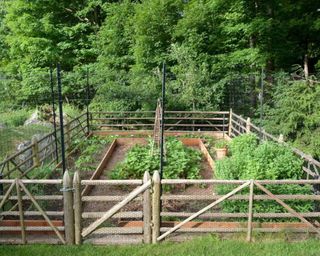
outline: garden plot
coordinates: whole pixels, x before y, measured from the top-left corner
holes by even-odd
[[[95,200],[86,201],[83,206],[83,210],[86,216],[101,216],[103,212],[110,210],[115,204],[123,199],[133,190],[135,186],[126,185],[126,186],[113,185],[107,186],[88,186],[84,187],[83,192],[84,200],[86,195],[90,195],[90,198],[95,197]],[[113,173],[119,164],[125,160],[126,156],[132,148],[138,145],[148,146],[148,140],[141,138],[117,138],[110,144],[108,149],[99,165],[90,178],[93,180],[111,180]],[[142,212],[143,208],[141,196],[128,204],[119,212],[119,216],[126,216],[121,218],[115,218],[104,223],[104,227],[110,228],[115,227],[130,227],[130,225],[138,225],[135,223],[141,223],[136,227],[142,226]],[[206,179],[213,179],[213,160],[201,139],[195,138],[181,138],[180,140],[183,146],[189,149],[196,150],[196,154],[200,154],[199,165],[199,173],[197,178]],[[212,195],[212,186],[190,186],[186,187],[181,187],[177,189],[168,191],[164,191],[164,193],[170,193],[179,194],[183,190],[187,189],[191,193],[196,193],[204,195],[211,193]],[[84,222],[84,226],[87,226],[94,221],[94,218],[88,218]],[[172,209],[177,206],[173,204],[163,206]],[[96,234],[92,239],[105,239],[104,238]],[[137,176],[141,179],[142,175],[138,174]],[[132,179],[135,177],[127,177],[127,179]],[[108,201],[102,198],[108,198]]]

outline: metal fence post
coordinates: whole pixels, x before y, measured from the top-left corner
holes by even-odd
[[[152,242],[153,244],[157,243],[157,238],[159,237],[160,233],[160,203],[161,197],[160,199],[161,181],[160,176],[158,171],[155,171],[153,175],[153,186],[152,205]]]
[[[75,227],[74,225],[75,233],[75,243],[76,245],[80,245],[82,242],[82,238],[81,234],[82,228],[81,222],[82,208],[81,189],[81,182],[79,174],[77,170],[74,175],[73,181],[74,195],[74,206],[73,204],[74,211],[74,219]]]
[[[69,172],[66,170],[63,176],[63,185],[62,192],[63,190],[64,208],[64,216],[65,236],[66,244],[74,244],[74,234],[75,236],[74,227],[74,222],[73,201],[73,194],[72,181],[70,177]]]
[[[151,201],[150,188],[146,190],[143,195],[143,213],[144,239],[144,243],[148,244],[151,243],[152,238],[151,233],[151,210],[152,212],[151,205]],[[146,171],[144,174],[143,181],[143,183],[147,183],[150,179],[150,175],[149,172]]]
[[[36,167],[40,166],[39,148],[38,141],[36,137],[32,137],[32,148],[33,162],[33,166]]]

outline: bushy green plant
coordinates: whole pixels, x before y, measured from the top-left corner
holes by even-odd
[[[15,127],[23,125],[24,123],[28,118],[31,113],[31,111],[26,109],[19,109],[21,110],[16,110],[4,113],[1,113],[0,116],[1,123],[2,123],[8,127]]]
[[[188,178],[192,179],[199,178],[201,157],[201,153],[197,150],[184,146],[182,142],[173,137],[168,137],[166,140],[166,156],[163,177],[172,179],[179,178]],[[128,153],[124,161],[116,166],[112,173],[112,178],[115,179],[142,178],[145,171],[153,172],[154,170],[158,170],[160,161],[159,152],[157,149],[152,149],[153,143],[151,140],[147,146],[139,145],[134,146]]]
[[[214,145],[214,147],[219,149],[224,148],[227,146],[228,146],[228,141],[224,140],[217,140]]]
[[[303,174],[302,169],[302,160],[295,156],[291,149],[282,145],[266,141],[259,143],[258,139],[255,135],[247,134],[235,138],[229,145],[231,156],[216,162],[215,176],[219,179],[247,180],[252,179],[260,180],[265,179],[275,180],[280,179],[301,179]],[[264,185],[274,194],[312,194],[311,186],[290,185]],[[274,201],[254,201],[254,212],[285,212],[284,208]],[[248,202],[244,201],[225,201],[222,205],[224,211],[229,212],[247,212],[248,208]],[[302,212],[312,210],[312,202],[291,200],[286,202],[295,209]],[[235,187],[228,185],[220,185],[216,187],[218,194],[225,194],[231,191]],[[261,190],[255,189],[255,194],[264,194]],[[241,193],[248,194],[248,189],[244,189]]]
[[[80,153],[80,155],[77,160],[76,159],[75,165],[77,169],[86,171],[90,171],[95,170],[96,166],[92,164],[95,162],[95,157],[98,152],[107,144],[113,139],[109,138],[102,138],[97,136],[93,136],[86,140],[81,140],[75,141],[75,145],[72,146],[77,146],[78,149]]]

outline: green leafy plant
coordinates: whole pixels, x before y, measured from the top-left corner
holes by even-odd
[[[228,141],[224,140],[219,140],[215,142],[214,147],[218,149],[224,148],[228,146]]]
[[[265,142],[259,143],[258,139],[255,135],[247,134],[234,138],[229,145],[231,156],[216,162],[216,167],[215,174],[218,179],[223,179],[244,180],[255,179],[259,180],[266,179],[274,180],[281,179],[301,179],[303,175],[302,168],[303,161],[295,156],[293,152],[288,147],[270,142]],[[286,185],[264,185],[274,194],[311,194],[313,189],[308,185],[296,185],[288,184]],[[269,201],[255,201],[254,206],[254,212],[285,212],[284,208],[273,200]],[[248,203],[245,201],[227,201],[222,204],[223,211],[228,212],[248,212]],[[306,212],[312,210],[312,202],[306,201],[291,200],[286,202],[294,209],[302,212]],[[225,194],[231,191],[235,187],[230,185],[220,185],[215,188],[219,194]],[[264,194],[261,190],[255,189],[255,194]],[[240,194],[248,194],[248,189],[243,189]]]
[[[93,136],[86,140],[79,140],[75,141],[73,147],[77,146],[79,153],[80,151],[80,155],[78,158],[75,163],[76,168],[80,170],[86,171],[90,171],[95,170],[96,166],[94,164],[96,157],[96,155],[102,148],[113,140],[112,138],[106,138],[102,139],[102,138],[97,136]]]
[[[168,137],[166,140],[166,156],[163,177],[172,179],[179,178],[187,178],[194,179],[200,177],[200,171],[201,153],[197,150],[184,146],[182,142],[173,137]],[[152,172],[159,169],[160,158],[158,149],[152,149],[154,143],[150,140],[147,146],[136,145],[129,151],[124,162],[118,164],[112,172],[112,178],[115,179],[141,178],[146,170],[152,173]]]

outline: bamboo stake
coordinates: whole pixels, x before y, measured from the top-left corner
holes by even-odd
[[[78,171],[76,171],[74,175],[73,183],[74,193],[74,217],[75,227],[74,225],[75,231],[75,243],[76,245],[80,245],[82,242],[81,232],[82,230],[81,222],[82,218],[81,213],[82,215],[82,207],[81,188],[81,184],[80,177]]]
[[[16,189],[18,200],[19,215],[21,231],[21,239],[23,244],[26,244],[26,236],[25,229],[24,218],[23,211],[22,198],[20,189],[18,181],[18,179],[15,180]]]
[[[248,181],[227,194],[219,199],[215,201],[209,205],[205,207],[196,213],[194,213],[194,214],[183,221],[157,238],[157,241],[160,241],[166,237],[170,234],[182,227],[183,225],[192,220],[196,218],[205,212],[221,202],[230,197],[249,185],[250,183],[250,181]]]
[[[247,241],[250,242],[252,241],[252,229],[253,209],[253,205],[254,193],[253,188],[254,190],[254,184],[253,180],[250,180],[250,188],[249,201],[248,218],[248,226]]]
[[[29,197],[30,199],[33,203],[37,209],[42,215],[47,222],[56,234],[62,243],[64,244],[66,243],[64,239],[58,230],[51,221],[48,216],[42,209],[35,199],[34,198],[30,192],[20,180],[19,179],[19,184],[20,186]]]
[[[150,189],[148,189],[144,192],[143,197],[143,218],[144,226],[143,230],[144,238],[144,243],[148,244],[151,243],[152,236],[151,233],[151,200]],[[144,174],[143,181],[144,185],[146,183],[150,180],[150,176],[149,172],[146,171]]]

